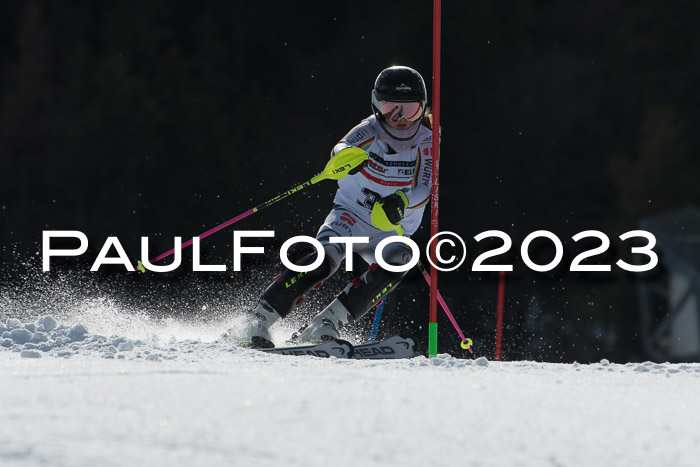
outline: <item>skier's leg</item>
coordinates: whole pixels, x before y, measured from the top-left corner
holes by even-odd
[[[320,341],[338,338],[338,331],[349,322],[360,318],[381,301],[388,294],[396,288],[398,284],[408,272],[393,272],[382,269],[374,260],[374,248],[361,252],[364,259],[371,263],[368,270],[348,284],[343,291],[336,299],[314,318],[311,324],[304,330],[299,338],[300,341]],[[411,260],[412,254],[410,248],[403,243],[391,243],[385,248],[382,256],[386,263],[395,266],[405,265]],[[375,246],[379,241],[370,241],[369,247]]]
[[[352,226],[347,224],[348,218],[343,209],[333,209],[319,231],[316,238],[324,248],[325,258],[321,265],[313,270],[306,272],[297,272],[287,269],[280,273],[261,295],[256,307],[248,312],[246,327],[243,331],[242,344],[258,347],[273,347],[268,330],[271,325],[279,319],[285,317],[291,312],[295,305],[300,305],[303,300],[303,296],[311,289],[320,287],[321,283],[334,274],[345,256],[345,249],[343,245],[330,243],[328,238],[341,236],[341,232],[347,232],[352,234]],[[319,254],[315,251],[299,261],[297,265],[304,265],[311,264],[316,261]]]
[[[242,332],[241,344],[265,348],[274,347],[268,329],[276,321],[287,316],[296,304],[300,304],[303,300],[303,295],[312,288],[319,285],[335,271],[327,257],[320,266],[310,272],[297,272],[287,269],[280,273],[261,295],[255,308],[247,312],[246,328]],[[313,252],[296,263],[300,265],[312,264],[317,258],[317,253]]]

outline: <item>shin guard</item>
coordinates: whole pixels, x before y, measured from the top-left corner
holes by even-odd
[[[356,321],[368,312],[372,307],[376,305],[389,293],[394,290],[400,281],[406,276],[407,272],[392,272],[379,268],[378,264],[372,264],[367,271],[347,285],[343,292],[338,296],[338,300],[342,303]]]
[[[304,294],[314,287],[319,285],[332,274],[333,270],[327,258],[321,265],[312,271],[304,272],[297,272],[287,269],[277,276],[274,281],[262,294],[260,299],[264,301],[278,313],[283,318],[288,315],[294,306],[300,304],[303,300]],[[296,264],[301,265],[312,264],[317,259],[317,253],[313,252],[305,257]]]

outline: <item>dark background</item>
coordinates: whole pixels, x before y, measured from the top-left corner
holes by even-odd
[[[8,1],[0,3],[0,245],[5,315],[14,313],[29,289],[35,292],[58,278],[83,285],[86,294],[108,286],[116,300],[142,301],[153,314],[207,318],[200,305],[215,296],[223,313],[249,303],[278,270],[277,247],[291,235],[313,235],[331,206],[334,184],[326,181],[237,224],[236,229],[275,229],[276,239],[258,242],[272,252],[267,259],[248,259],[246,272],[232,273],[231,228],[202,241],[206,261],[228,263],[228,273],[193,275],[186,261],[176,274],[126,276],[115,266],[94,274],[86,273],[108,235],[118,237],[131,257],[138,257],[140,236],[149,236],[153,253],[170,249],[173,237],[197,235],[309,178],[322,168],[334,143],[370,112],[370,89],[379,70],[399,63],[419,69],[431,88],[432,50],[432,1],[335,2],[283,1],[142,2]],[[618,235],[637,228],[643,217],[700,202],[699,134],[700,3],[693,1],[588,2],[558,1],[448,1],[443,2],[440,227],[465,237],[471,255],[458,271],[440,274],[440,287],[463,329],[474,339],[477,354],[493,357],[497,275],[469,272],[476,254],[498,244],[472,240],[481,231],[500,228],[514,239],[511,254],[498,258],[516,265],[506,284],[505,358],[555,361],[636,360],[646,358],[639,337],[639,316],[635,287],[642,278],[614,267],[611,273],[569,273],[571,258],[597,243],[572,242],[571,236],[583,230],[598,229],[610,236],[612,248],[596,260],[609,265],[622,258],[630,262],[629,247]],[[382,334],[401,332],[415,338],[423,351],[427,346],[427,286],[415,271],[388,301]],[[524,236],[540,228],[555,232],[565,244],[564,262],[551,273],[529,272],[517,255]],[[84,259],[57,260],[52,273],[38,274],[41,231],[48,229],[81,230],[91,241]],[[312,314],[352,276],[341,272],[300,313]],[[440,312],[440,350],[464,356],[449,322]],[[533,257],[546,264],[553,255],[544,242],[533,244]],[[416,239],[423,245],[429,228],[428,215]],[[356,332],[369,328],[371,313]]]

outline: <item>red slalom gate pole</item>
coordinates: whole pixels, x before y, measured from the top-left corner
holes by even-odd
[[[440,121],[439,117],[440,105],[440,46],[441,24],[441,0],[434,0],[433,17],[433,87],[432,110],[433,114],[432,131],[432,182],[431,205],[431,238],[438,234],[439,168],[439,135]],[[430,278],[430,303],[429,326],[428,355],[432,357],[437,355],[437,310],[438,278],[437,269],[431,265]],[[430,250],[430,255],[433,264],[437,264],[436,259],[436,242],[432,242]]]
[[[501,361],[502,351],[502,334],[503,320],[504,304],[505,282],[505,271],[500,271],[499,274],[498,288],[497,311],[496,336],[495,351],[495,361]]]

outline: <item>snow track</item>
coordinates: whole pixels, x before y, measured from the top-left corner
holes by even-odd
[[[62,325],[46,318],[32,323],[9,321],[0,327],[0,380],[0,466],[121,466],[125,465],[344,466],[506,465],[511,466],[696,466],[700,457],[700,365],[654,364],[552,364],[529,362],[497,362],[421,357],[397,361],[357,361],[277,356],[200,340],[142,339],[92,334],[81,324]]]

